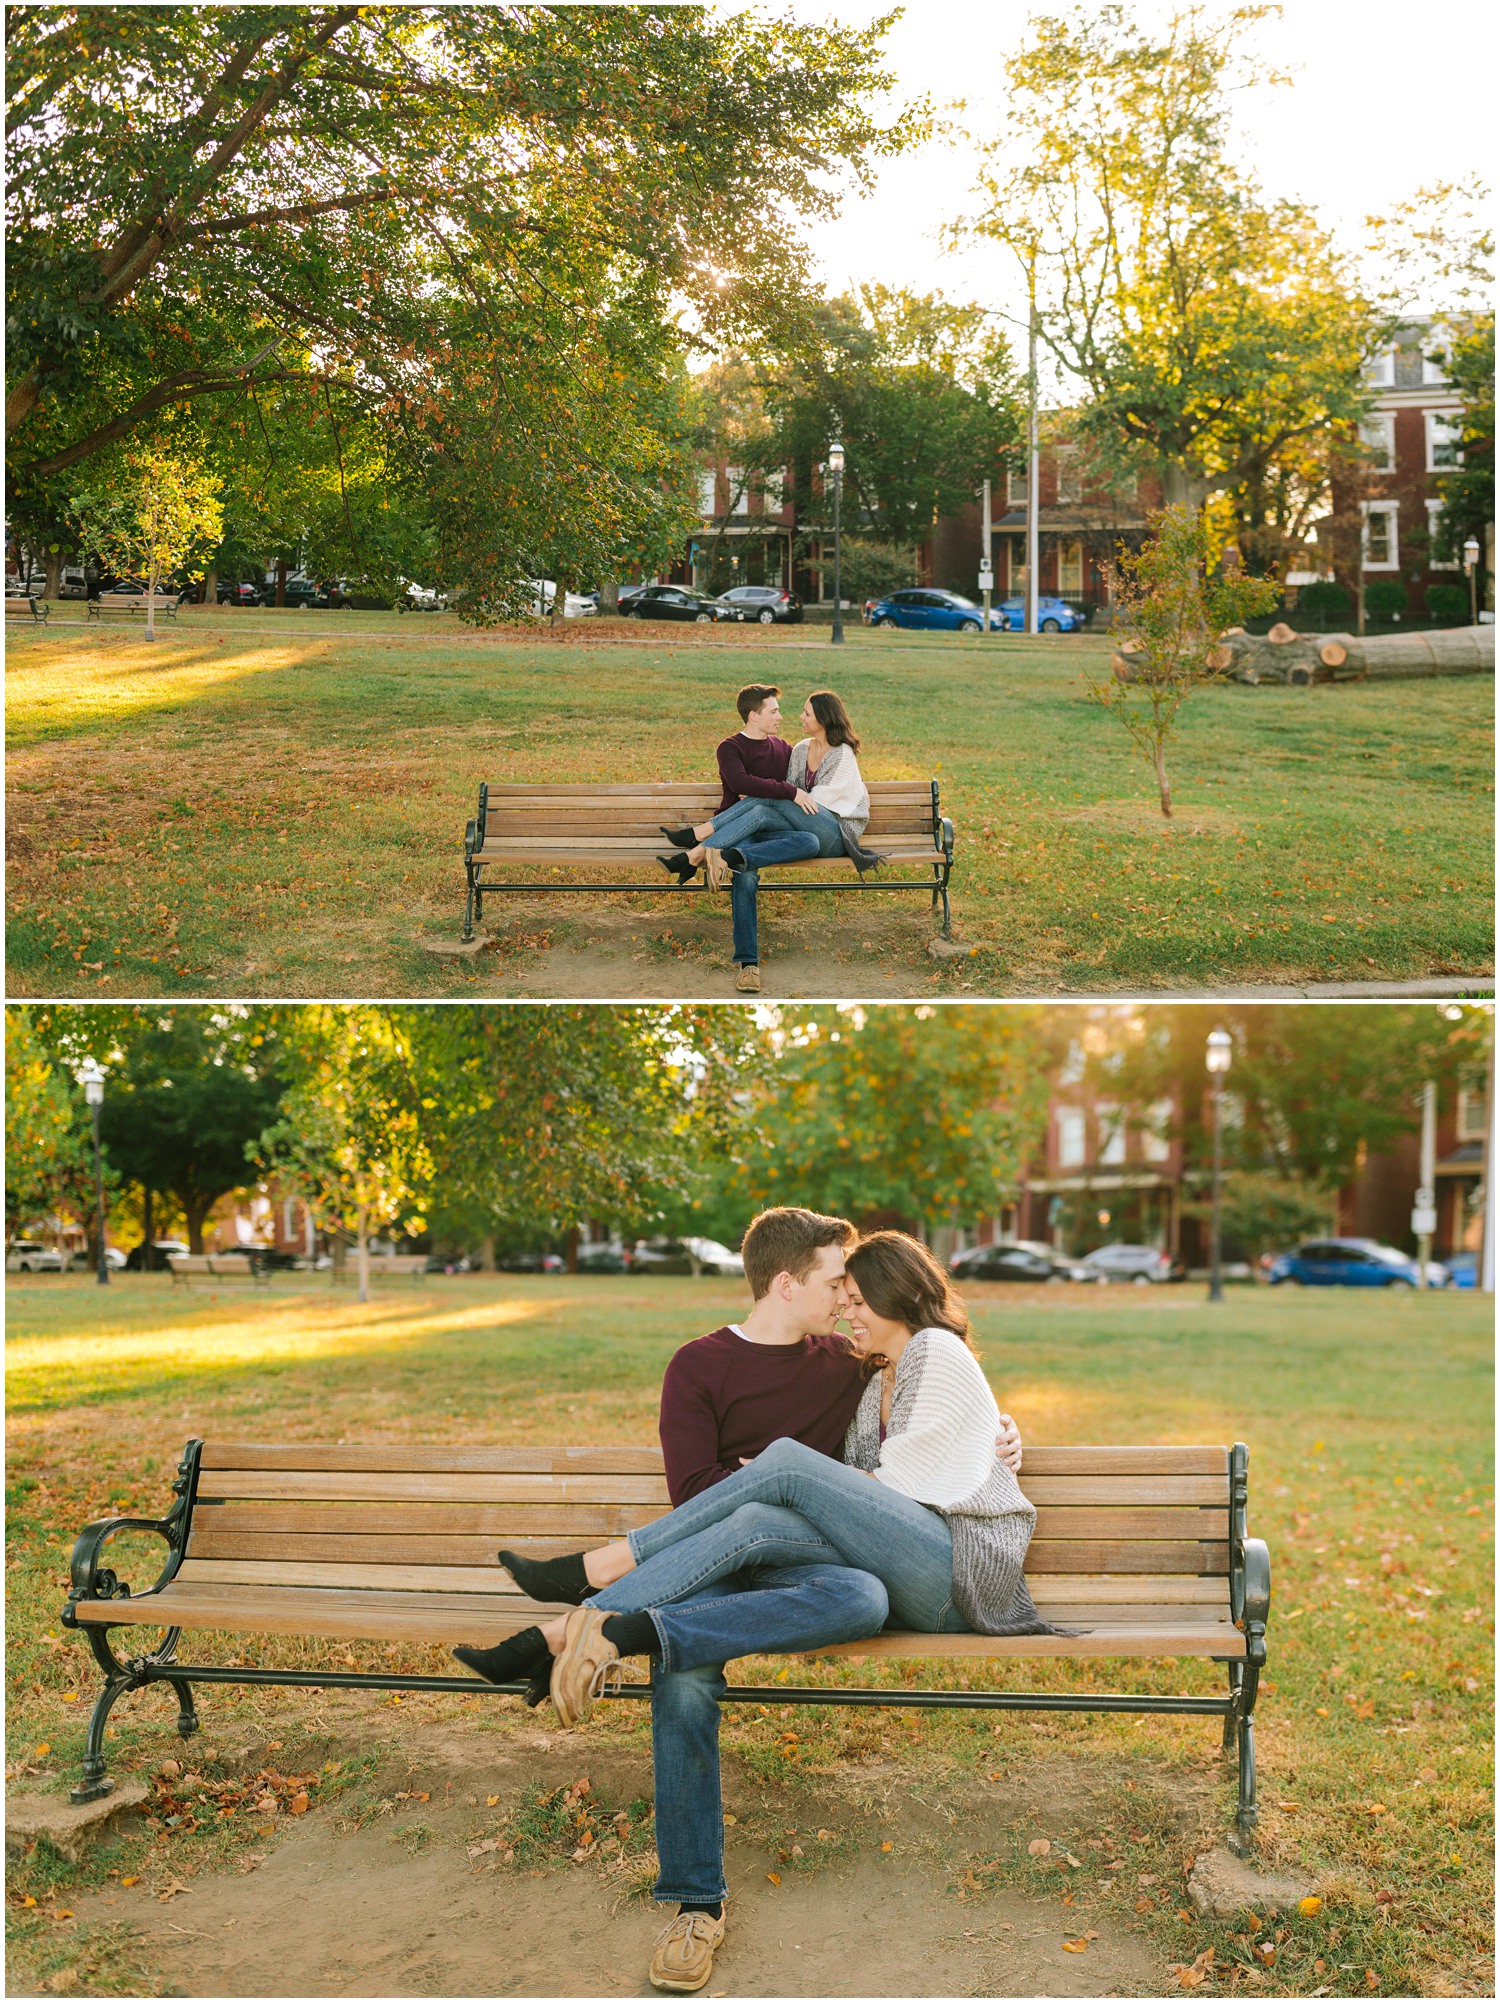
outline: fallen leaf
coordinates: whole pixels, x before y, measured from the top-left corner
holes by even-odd
[[[1081,1953],[1087,1950],[1087,1940],[1081,1938],[1074,1940],[1064,1940],[1062,1944],[1065,1951],[1072,1953]]]
[[[34,1895],[26,1895],[21,1902],[24,1908],[33,1908],[37,1906],[38,1902]]]
[[[122,1886],[127,1888],[138,1884],[140,1880],[138,1875],[129,1875],[121,1879]]]
[[[173,1876],[168,1881],[166,1886],[160,1891],[156,1895],[159,1902],[164,1902],[178,1895],[189,1893],[193,1889],[183,1884]]]
[[[468,1847],[467,1854],[471,1857],[476,1857],[497,1850],[500,1846],[500,1838],[483,1839],[479,1844]]]
[[[1293,1801],[1282,1800],[1277,1802],[1276,1806],[1281,1810],[1288,1812],[1296,1812],[1301,1805]]]
[[[1142,1895],[1135,1903],[1135,1912],[1140,1913],[1146,1913],[1154,1910],[1153,1901],[1148,1897]]]
[[[1321,1898],[1313,1895],[1309,1895],[1300,1900],[1298,1906],[1299,1913],[1306,1917],[1312,1917],[1321,1911],[1323,1902]]]
[[[723,1822],[725,1826],[733,1826],[737,1825],[737,1816],[727,1813],[723,1817]]]
[[[830,1829],[821,1828],[816,1831],[817,1840],[821,1842],[835,1840],[835,1832]]]
[[[768,1881],[778,1887],[781,1883],[781,1879],[779,1874],[774,1872],[767,1872]]]
[[[1276,1948],[1274,1943],[1270,1941],[1264,1941],[1253,1946],[1252,1952],[1256,1960],[1263,1966],[1268,1968],[1274,1965],[1276,1957]]]
[[[309,1804],[309,1797],[305,1791],[299,1791],[291,1800],[289,1804],[289,1812],[294,1815],[299,1815],[307,1811]]]
[[[492,1807],[498,1805],[499,1799],[499,1795],[490,1795],[486,1797],[486,1807]]]
[[[63,1693],[62,1702],[69,1703],[77,1702],[79,1693],[75,1691]]]
[[[881,1846],[882,1853],[891,1853],[894,1847],[891,1841],[884,1841]]]
[[[1052,1847],[1049,1839],[1042,1837],[1032,1840],[1028,1845],[1028,1854],[1032,1856],[1044,1856],[1049,1855]]]
[[[1082,1868],[1082,1861],[1077,1858],[1070,1853],[1066,1853],[1066,1861],[1069,1866],[1075,1869]]]
[[[1138,1874],[1137,1884],[1142,1887],[1149,1887],[1157,1885],[1160,1879],[1153,1874]]]
[[[33,1758],[40,1759],[47,1757],[50,1753],[51,1749],[50,1742],[44,1742],[34,1748]]]

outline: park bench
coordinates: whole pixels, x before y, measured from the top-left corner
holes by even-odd
[[[177,1660],[180,1635],[189,1630],[430,1645],[488,1644],[563,1609],[525,1599],[495,1560],[499,1544],[543,1556],[587,1546],[654,1519],[669,1507],[660,1452],[642,1448],[435,1447],[226,1443],[190,1440],[173,1486],[176,1501],[160,1521],[115,1516],[89,1525],[76,1540],[64,1625],[85,1631],[106,1680],[92,1713],[76,1803],[109,1793],[103,1737],[110,1709],[125,1692],[167,1681],[177,1695],[181,1736],[197,1729],[191,1685],[211,1683],[522,1694],[524,1685],[493,1686],[469,1677],[255,1666],[242,1639],[226,1667]],[[728,1687],[724,1702],[1205,1715],[1222,1719],[1224,1749],[1239,1754],[1235,1847],[1249,1849],[1257,1816],[1253,1720],[1271,1592],[1267,1546],[1247,1536],[1248,1450],[1243,1445],[1028,1448],[1022,1481],[1039,1514],[1025,1573],[1042,1614],[1077,1633],[1010,1638],[891,1631],[814,1654],[941,1659],[998,1685],[1010,1662],[1027,1658],[1199,1658],[1227,1665],[1227,1693],[1098,1694],[1090,1690]],[[107,1567],[107,1540],[126,1529],[156,1532],[167,1544],[167,1559],[153,1586],[136,1594]],[[111,1628],[167,1628],[152,1652],[121,1661],[110,1646]],[[648,1683],[624,1683],[620,1698],[648,1696]]]
[[[369,1277],[372,1281],[390,1279],[407,1278],[419,1283],[425,1278],[429,1255],[420,1253],[371,1256],[368,1262]],[[342,1269],[336,1266],[330,1270],[333,1284],[356,1280],[358,1276],[357,1264],[347,1262]]]
[[[19,614],[24,610],[31,619],[33,623],[39,625],[47,623],[51,608],[50,602],[32,597],[6,597],[5,604],[6,615]]]
[[[244,1256],[169,1254],[168,1263],[174,1284],[189,1284],[193,1278],[246,1279],[253,1285],[269,1285],[270,1273],[257,1258]]]
[[[87,600],[87,621],[103,620],[106,611],[121,611],[130,615],[144,615],[147,609],[145,597],[121,594],[111,594]],[[176,623],[178,609],[176,597],[157,596],[154,613],[158,619]]]
[[[463,938],[470,942],[486,895],[514,892],[548,895],[558,892],[664,893],[674,889],[655,858],[667,849],[662,827],[699,824],[717,812],[721,795],[719,783],[480,785],[476,816],[468,822],[463,845],[468,889]],[[881,868],[860,874],[848,857],[816,857],[761,872],[760,891],[880,889],[929,891],[934,912],[941,902],[944,936],[952,936],[949,890],[954,844],[953,822],[941,813],[938,781],[868,781],[871,815],[863,843],[885,859]],[[639,871],[638,880],[558,882],[559,873],[623,869]],[[550,872],[521,881],[511,873],[520,868]],[[697,877],[683,889],[700,891],[710,887]]]

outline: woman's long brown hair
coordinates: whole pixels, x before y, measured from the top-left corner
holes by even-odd
[[[846,1267],[868,1305],[882,1318],[898,1322],[914,1331],[926,1327],[941,1327],[957,1335],[977,1356],[966,1307],[944,1271],[928,1249],[905,1233],[886,1229],[866,1237],[846,1256]]]
[[[808,699],[815,716],[825,732],[830,747],[846,744],[857,754],[859,747],[859,741],[841,699],[831,691],[819,691],[811,694]]]

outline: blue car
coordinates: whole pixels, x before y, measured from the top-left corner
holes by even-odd
[[[1290,1283],[1307,1286],[1417,1287],[1420,1276],[1417,1260],[1368,1238],[1342,1238],[1306,1242],[1294,1251],[1277,1256],[1267,1274],[1271,1285]],[[1445,1286],[1450,1278],[1445,1267],[1430,1261],[1427,1269],[1428,1285]]]
[[[1446,1261],[1450,1284],[1459,1289],[1476,1289],[1478,1285],[1478,1254],[1471,1251],[1461,1251],[1450,1256]]]
[[[1071,632],[1084,630],[1086,619],[1062,599],[1042,596],[1038,601],[1038,629],[1044,633]],[[1026,609],[1024,599],[1012,598],[1003,602],[998,609],[1008,630],[1025,632],[1026,627]]]
[[[876,602],[868,611],[869,623],[873,626],[980,633],[983,628],[983,609],[974,601],[952,591],[924,587],[902,589]],[[991,611],[990,628],[997,631],[1005,630],[1005,620],[998,611]]]

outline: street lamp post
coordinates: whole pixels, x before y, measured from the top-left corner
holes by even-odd
[[[828,466],[833,478],[834,578],[835,593],[831,644],[843,644],[841,564],[841,500],[842,478],[845,460],[844,449],[840,441],[836,440],[829,446]]]
[[[1480,549],[1477,539],[1471,535],[1467,538],[1463,548],[1463,561],[1468,577],[1471,607],[1471,626],[1478,626],[1477,593],[1477,571],[1480,554]]]
[[[96,1193],[97,1263],[97,1285],[108,1286],[109,1277],[105,1238],[105,1212],[102,1175],[100,1131],[101,1112],[104,1094],[104,1072],[91,1055],[78,1072],[78,1078],[84,1089],[86,1102],[91,1111]]]
[[[1213,1139],[1211,1229],[1209,1302],[1221,1302],[1223,1298],[1221,1211],[1222,1181],[1222,1080],[1231,1065],[1232,1041],[1227,1032],[1216,1028],[1207,1039],[1206,1066],[1212,1081],[1212,1117]]]

